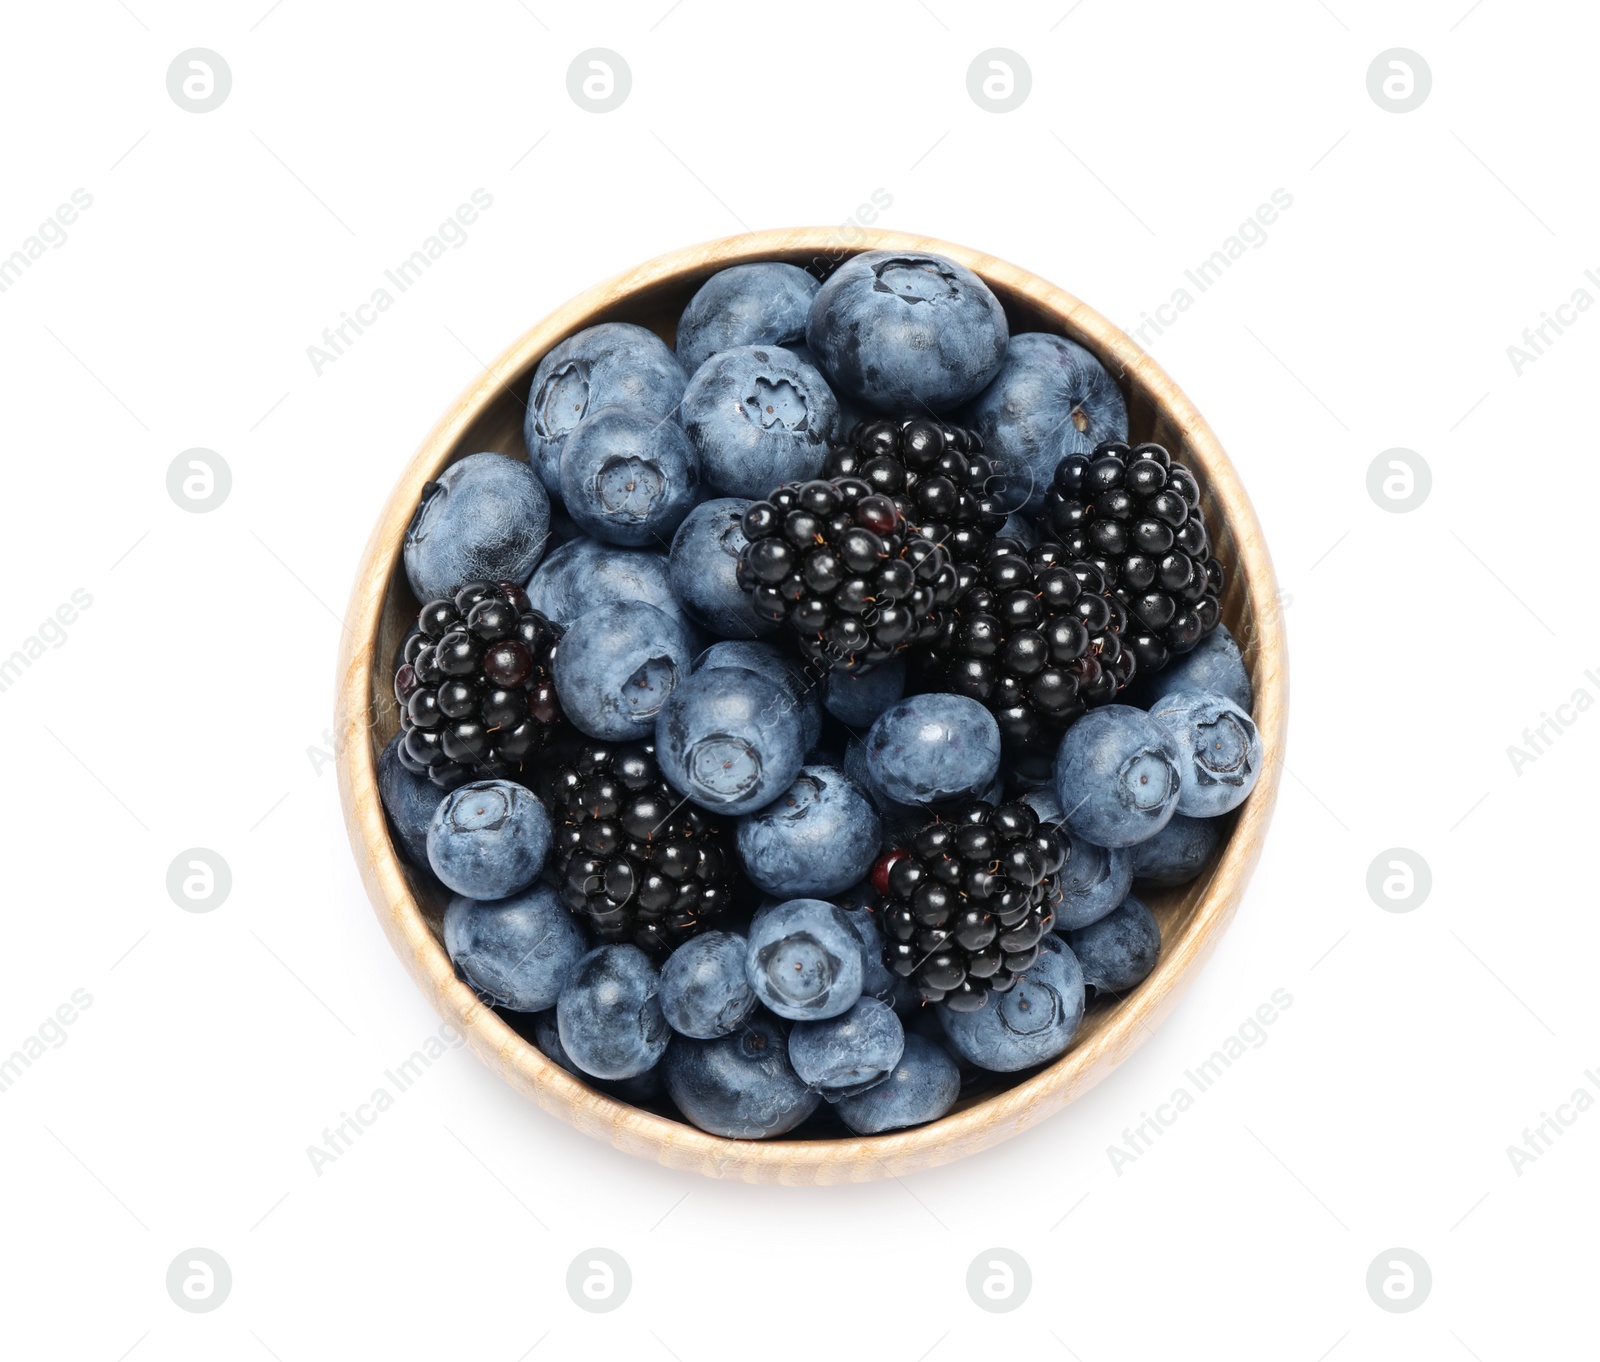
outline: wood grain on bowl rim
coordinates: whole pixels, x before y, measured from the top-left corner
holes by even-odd
[[[1092,1087],[1135,1049],[1170,1009],[1235,912],[1259,855],[1277,796],[1285,744],[1288,690],[1286,652],[1274,570],[1255,513],[1229,459],[1201,415],[1160,367],[1118,328],[1071,294],[996,257],[928,237],[862,229],[846,243],[837,227],[764,231],[721,239],[664,255],[584,292],[535,325],[471,384],[427,437],[395,487],[366,546],[347,610],[339,666],[336,726],[339,784],[348,832],[370,898],[393,946],[431,1002],[493,1070],[540,1106],[621,1150],[676,1169],[753,1182],[817,1184],[872,1180],[937,1166],[994,1145],[1038,1122]],[[1003,1092],[966,1101],[941,1120],[912,1130],[871,1137],[759,1142],[728,1140],[628,1105],[589,1088],[551,1061],[457,980],[437,934],[437,909],[420,902],[390,837],[376,784],[376,758],[396,725],[386,668],[397,634],[398,600],[384,620],[404,533],[424,485],[455,457],[487,447],[525,456],[519,435],[523,399],[538,359],[563,338],[600,320],[639,320],[668,335],[686,299],[711,273],[734,264],[765,259],[829,264],[868,248],[935,252],[958,260],[985,279],[1005,304],[1013,330],[1052,329],[1094,350],[1128,395],[1133,438],[1157,439],[1201,474],[1208,524],[1230,575],[1223,613],[1242,645],[1255,689],[1255,717],[1266,749],[1265,768],[1225,842],[1197,881],[1150,897],[1164,935],[1161,959],[1151,976],[1120,1002],[1092,1007],[1075,1046],[1059,1060]],[[401,572],[398,592],[411,600]]]

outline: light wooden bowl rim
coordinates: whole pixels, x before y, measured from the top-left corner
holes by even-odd
[[[1278,793],[1287,723],[1287,660],[1275,575],[1255,512],[1226,454],[1199,412],[1152,358],[1104,317],[1069,293],[1014,265],[953,243],[894,231],[818,227],[764,231],[723,238],[663,255],[579,294],[525,333],[467,388],[425,439],[393,490],[364,551],[350,600],[339,661],[336,728],[339,787],[351,844],[372,904],[393,946],[433,1005],[490,1067],[545,1109],[623,1151],[676,1168],[745,1181],[808,1184],[871,1180],[940,1165],[999,1142],[1034,1124],[1089,1089],[1134,1050],[1171,1008],[1232,917],[1258,858]],[[1242,809],[1201,900],[1177,941],[1167,943],[1153,975],[1108,1015],[1110,1020],[1056,1062],[1015,1086],[923,1127],[880,1136],[762,1142],[725,1139],[628,1105],[585,1086],[527,1042],[455,977],[447,954],[427,924],[390,837],[377,789],[372,670],[386,594],[420,490],[456,454],[458,442],[491,400],[507,391],[520,399],[538,359],[556,343],[634,294],[696,279],[733,264],[761,259],[845,256],[869,249],[937,252],[967,265],[999,291],[1017,295],[1095,352],[1124,385],[1139,384],[1185,439],[1187,459],[1198,465],[1210,502],[1219,505],[1232,532],[1232,572],[1242,575],[1253,633],[1254,715],[1268,755],[1257,787]]]

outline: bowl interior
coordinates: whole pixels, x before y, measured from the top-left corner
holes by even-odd
[[[1128,402],[1131,440],[1158,442],[1199,474],[1216,554],[1228,569],[1221,616],[1241,646],[1257,692],[1256,717],[1268,746],[1268,768],[1244,809],[1250,846],[1240,846],[1242,828],[1232,828],[1200,876],[1178,888],[1140,892],[1162,928],[1162,960],[1151,977],[1123,999],[1100,998],[1090,1005],[1072,1052],[1015,1088],[1015,1076],[1002,1076],[994,1089],[965,1098],[949,1116],[917,1131],[850,1142],[858,1146],[911,1139],[937,1142],[940,1129],[1009,1088],[1017,1129],[1037,1118],[1031,1107],[1044,1098],[1051,1070],[1074,1064],[1095,1076],[1069,1086],[1068,1096],[1093,1082],[1139,1042],[1131,1024],[1162,1009],[1180,971],[1196,961],[1241,894],[1276,792],[1284,683],[1278,622],[1266,603],[1275,601],[1275,585],[1254,518],[1230,465],[1205,424],[1161,370],[1117,329],[1069,295],[1000,261],[945,244],[882,234],[866,244],[902,249],[915,243],[959,258],[986,279],[1004,306],[1012,334],[1044,330],[1067,336],[1090,349],[1119,381]],[[359,717],[372,763],[399,726],[390,684],[390,660],[419,608],[400,565],[398,537],[393,531],[425,480],[458,458],[486,449],[526,459],[522,432],[528,386],[538,359],[563,337],[601,321],[628,321],[648,327],[672,344],[678,315],[701,282],[720,269],[745,260],[781,258],[823,276],[854,251],[839,249],[833,233],[758,234],[680,253],[591,291],[524,337],[441,425],[398,486],[387,517],[392,533],[377,531],[367,559],[381,603],[375,623],[365,714]],[[383,849],[402,875],[439,958],[444,959],[441,921],[448,899],[423,877],[414,874],[391,845]],[[518,1031],[499,1031],[499,1065],[566,1081]],[[769,1145],[819,1143],[805,1130]],[[601,1107],[633,1110],[595,1093]]]

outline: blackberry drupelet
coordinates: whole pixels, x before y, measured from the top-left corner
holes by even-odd
[[[1133,619],[1123,640],[1147,675],[1159,671],[1173,656],[1187,652],[1218,625],[1225,573],[1213,554],[1200,505],[1200,487],[1192,472],[1157,444],[1100,443],[1090,455],[1068,455],[1059,462],[1044,513],[1045,522],[1070,556],[1095,564]]]
[[[973,1011],[985,1005],[989,992],[1004,992],[1035,962],[1040,940],[1051,928],[1059,892],[1056,879],[1066,856],[1065,844],[1042,826],[1026,804],[975,801],[952,818],[928,822],[911,839],[908,848],[888,852],[874,869],[874,883],[886,896],[879,913],[886,939],[885,964],[900,977],[909,979],[924,999],[943,1003],[955,1011]]]
[[[877,493],[891,497],[916,533],[941,545],[955,562],[974,559],[1006,520],[995,499],[1001,487],[976,432],[925,418],[865,421],[854,428],[847,445],[831,450],[824,471],[829,478],[860,477]]]
[[[732,900],[733,847],[720,824],[676,793],[660,774],[653,743],[601,744],[586,742],[550,782],[548,795],[556,830],[552,854],[559,890],[569,910],[584,917],[601,943],[632,943],[659,957],[711,926]]]
[[[1069,560],[1060,546],[1049,542],[1029,550],[1008,536],[992,540],[975,563],[961,565],[959,593],[930,641],[917,647],[913,657],[919,687],[964,694],[988,706],[999,724],[1007,768],[1030,780],[1047,778],[1061,732],[1090,706],[1110,702],[1127,686],[1134,673],[1134,657],[1121,643],[1128,620],[1124,606],[1105,590],[1100,572],[1091,563]]]
[[[747,541],[737,568],[740,585],[751,593],[753,608],[766,619],[789,622],[806,656],[824,666],[859,675],[938,629],[939,611],[951,601],[959,579],[943,548],[916,533],[892,498],[875,492],[863,478],[847,477],[785,484],[744,511],[743,528]]]
[[[461,587],[452,599],[430,601],[418,616],[418,632],[407,638],[393,682],[405,735],[397,750],[403,766],[449,790],[472,779],[516,776],[526,759],[546,746],[565,725],[550,670],[552,652],[563,630],[530,605],[524,590],[512,583],[473,582]]]

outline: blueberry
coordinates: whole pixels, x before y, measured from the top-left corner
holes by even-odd
[[[521,892],[538,878],[551,844],[551,823],[545,808],[526,787],[504,780],[470,782],[444,797],[437,806],[427,833],[427,859],[440,880],[455,893],[479,900],[499,899]]]
[[[690,631],[694,624],[673,592],[666,554],[648,550],[616,547],[585,536],[556,548],[529,580],[526,587],[531,606],[565,628],[590,611],[618,601],[638,601],[658,607]]]
[[[840,1015],[825,1020],[796,1022],[789,1035],[789,1056],[797,1076],[830,1101],[864,1092],[887,1079],[899,1061],[906,1045],[903,1026],[891,1007],[874,998],[862,997]]]
[[[870,785],[882,796],[900,805],[931,804],[936,806],[984,794],[999,773],[1000,737],[996,719],[984,705],[968,697],[944,693],[911,696],[892,705],[874,722],[865,739],[865,759]]]
[[[1063,823],[1060,802],[1054,790],[1048,787],[1028,792],[1023,798],[1066,848],[1067,854],[1057,880],[1059,897],[1055,912],[1055,930],[1064,931],[1093,922],[1116,908],[1128,894],[1134,881],[1134,852],[1127,848],[1105,848],[1074,836]],[[1150,845],[1161,838],[1159,833],[1139,847]]]
[[[687,676],[692,649],[681,625],[656,607],[641,602],[617,601],[581,615],[557,645],[553,664],[554,680],[562,708],[573,724],[588,736],[604,740],[632,740],[647,737],[675,687]]]
[[[609,944],[592,949],[575,963],[563,985],[556,1008],[559,1037],[568,1056],[585,1073],[601,1079],[621,1079],[639,1075],[658,1063],[671,1036],[658,1000],[659,975],[646,953],[631,944]]]
[[[739,667],[703,667],[679,684],[662,706],[656,722],[657,761],[669,784],[702,808],[715,813],[738,815],[764,807],[790,786],[801,767],[804,756],[800,718],[783,681]]]
[[[1008,327],[1001,305],[986,284],[968,268],[941,256],[914,252],[868,251],[845,261],[823,285],[812,304],[807,325],[807,343],[842,390],[876,408],[890,412],[950,409],[977,395],[999,370],[1007,352]]]
[[[955,1012],[938,1004],[939,1019],[952,1046],[971,1063],[995,1072],[1015,1072],[1054,1060],[1067,1050],[1082,1020],[1085,1004],[1084,977],[1076,958],[1057,934],[1045,933],[1037,962],[1006,991],[991,996],[986,1005],[972,1012]]]
[[[1139,899],[1129,896],[1118,909],[1093,924],[1070,932],[1066,940],[1080,965],[1084,984],[1091,998],[1100,993],[1124,993],[1142,981],[1154,967],[1160,953],[1160,932],[1154,917]]]
[[[718,930],[695,936],[675,949],[662,967],[659,1000],[666,1021],[678,1034],[705,1041],[732,1033],[752,1015],[758,1003],[745,975],[747,940],[740,934]]]
[[[1189,817],[1177,812],[1160,832],[1129,849],[1132,875],[1141,882],[1163,887],[1186,884],[1197,876],[1221,841],[1222,830],[1218,820]],[[1059,912],[1056,926],[1062,926]]]
[[[965,411],[962,420],[980,433],[985,453],[1008,486],[1005,505],[1035,514],[1042,508],[1059,460],[1070,453],[1090,454],[1101,440],[1128,440],[1127,403],[1113,378],[1089,351],[1071,340],[1045,333],[1026,333],[1013,337],[998,375]]]
[[[662,1066],[667,1092],[682,1114],[699,1129],[727,1138],[758,1139],[785,1134],[809,1117],[822,1100],[797,1077],[788,1058],[785,1030],[776,1018],[758,1013],[734,1033],[715,1040],[675,1039]]]
[[[631,1078],[612,1081],[598,1080],[587,1074],[574,1063],[561,1044],[555,1007],[532,1016],[531,1028],[520,1024],[518,1030],[531,1029],[534,1043],[543,1054],[572,1075],[602,1091],[636,1106],[642,1106],[654,1102],[662,1096],[664,1089],[661,1063]]]
[[[847,1126],[856,1135],[872,1135],[923,1124],[947,1114],[960,1095],[961,1081],[957,1064],[942,1047],[921,1035],[907,1034],[902,1055],[887,1080],[859,1094],[840,1099],[834,1108]]]
[[[1026,548],[1033,548],[1038,541],[1039,532],[1034,523],[1019,511],[1012,511],[1006,518],[996,536],[1015,540]]]
[[[416,867],[428,869],[427,831],[444,792],[424,775],[415,774],[402,765],[397,752],[405,734],[398,732],[379,756],[377,764],[377,780],[381,801],[387,814],[390,828],[401,852]]]
[[[729,666],[741,667],[768,676],[782,683],[800,720],[803,750],[808,753],[816,746],[822,728],[823,712],[815,681],[804,665],[794,655],[782,651],[772,643],[761,641],[725,640],[713,644],[695,660],[694,671]]]
[[[1161,671],[1136,677],[1135,692],[1141,705],[1149,709],[1169,694],[1181,691],[1202,691],[1225,696],[1247,712],[1253,708],[1253,688],[1237,643],[1225,625],[1219,624],[1188,652],[1177,656]]]
[[[568,973],[588,948],[581,928],[553,889],[542,883],[504,899],[482,902],[459,896],[453,898],[443,918],[443,932],[446,949],[459,974],[480,994],[496,1004],[517,1012],[537,1012],[554,1006]]]
[[[1180,746],[1170,732],[1142,711],[1125,705],[1109,705],[1091,710],[1065,732],[1055,760],[1056,795],[1065,811],[1064,822],[1074,835],[1108,848],[1130,846],[1159,832],[1176,810],[1182,771]]]
[[[532,464],[550,493],[560,492],[560,457],[566,439],[584,417],[605,407],[622,404],[648,415],[669,418],[677,411],[687,380],[682,365],[658,335],[629,323],[605,323],[586,329],[560,343],[541,360],[533,376],[523,431]]]
[[[473,581],[526,581],[545,550],[550,524],[550,503],[544,487],[527,463],[498,453],[487,452],[472,454],[446,468],[435,481],[427,484],[404,537],[403,560],[408,581],[419,602],[450,598],[460,586]]]
[[[803,339],[808,311],[820,283],[800,267],[773,261],[763,261],[732,266],[713,275],[695,294],[680,317],[676,333],[676,353],[685,371],[693,375],[710,356],[732,348],[751,346],[789,346]]]
[[[717,498],[700,503],[688,515],[674,535],[669,556],[669,570],[672,589],[692,616],[714,633],[733,639],[750,639],[778,628],[778,622],[764,618],[754,610],[750,594],[742,589],[737,579],[737,562],[746,542],[742,527],[742,515],[751,502],[742,498]]]
[[[880,851],[881,824],[864,791],[840,770],[818,765],[805,765],[793,783],[769,805],[738,820],[735,843],[745,871],[758,886],[769,893],[793,898],[826,897],[846,890],[868,874]]]
[[[820,1020],[844,1013],[861,995],[864,970],[860,939],[843,910],[825,901],[801,898],[759,910],[751,924],[746,955],[746,976],[762,1002],[778,1015],[796,1020]]]
[[[828,712],[852,729],[867,729],[890,706],[903,697],[906,681],[906,664],[904,658],[897,656],[876,666],[864,674],[849,673],[834,667],[825,675],[822,688],[822,704]]]
[[[1233,810],[1248,797],[1259,777],[1264,752],[1258,731],[1249,714],[1224,696],[1199,692],[1173,692],[1163,697],[1151,711],[1151,717],[1171,732],[1180,749],[1182,777],[1177,805],[1178,813],[1208,819]]]
[[[879,897],[869,884],[863,884],[834,899],[862,943],[863,961],[862,997],[872,997],[892,1005],[912,996],[912,990],[883,963],[885,941],[875,914],[865,906],[851,906],[856,903],[876,905]]]
[[[591,413],[570,433],[560,458],[560,485],[563,504],[580,529],[604,542],[626,547],[665,546],[695,503],[700,481],[698,457],[683,430],[672,420],[633,408],[612,406]]]
[[[760,499],[786,481],[815,479],[820,476],[830,443],[837,436],[838,405],[822,374],[803,360],[778,346],[747,346],[724,351],[709,358],[692,377],[683,398],[682,422],[700,455],[702,478],[708,487],[723,495]]]

